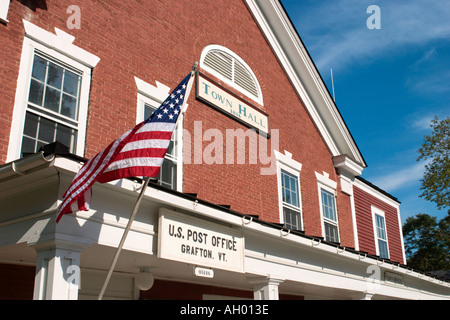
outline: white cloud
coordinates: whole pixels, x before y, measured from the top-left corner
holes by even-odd
[[[389,192],[409,187],[414,184],[419,183],[420,179],[422,179],[425,165],[424,163],[418,163],[406,167],[400,170],[377,177],[371,179],[371,182],[383,189]]]
[[[381,10],[381,30],[369,30],[366,25],[366,20],[371,16],[365,12],[370,3],[354,0],[346,0],[336,1],[315,1],[313,6],[309,6],[300,11],[303,5],[298,4],[299,12],[288,12],[299,30],[300,36],[308,41],[306,45],[313,56],[319,70],[332,67],[335,69],[347,67],[349,63],[370,63],[371,59],[382,57],[400,52],[411,46],[421,46],[435,40],[442,39],[448,40],[450,36],[450,25],[448,21],[450,14],[450,7],[447,1],[437,0],[393,1],[381,1],[377,4]],[[283,0],[284,4],[298,0]]]

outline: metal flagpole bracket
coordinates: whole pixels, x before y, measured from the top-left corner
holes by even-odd
[[[187,101],[189,96],[190,96],[190,92],[192,88],[193,83],[195,78],[195,74],[197,70],[198,66],[198,62],[195,62],[191,70],[191,77],[187,85],[187,87],[185,95],[185,99],[181,108],[182,112],[184,115],[188,107]]]

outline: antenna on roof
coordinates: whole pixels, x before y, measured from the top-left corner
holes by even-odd
[[[334,83],[333,74],[332,68],[330,69],[331,73],[332,89],[333,94],[333,98],[334,102],[336,102],[335,97]]]

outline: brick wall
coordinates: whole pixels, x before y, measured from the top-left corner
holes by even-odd
[[[74,1],[66,0],[47,0],[35,5],[25,5],[25,1],[11,1],[9,16],[10,24],[0,26],[0,36],[5,43],[0,52],[6,61],[0,66],[2,81],[0,96],[3,105],[0,126],[0,162],[5,162],[21,51],[23,40],[23,18],[52,33],[56,27],[76,37],[74,44],[98,56],[101,60],[93,71],[89,107],[85,157],[90,158],[135,124],[137,93],[134,76],[154,85],[156,80],[172,88],[188,73],[193,63],[199,60],[204,47],[211,44],[219,44],[235,52],[251,67],[260,84],[264,100],[264,106],[257,105],[270,115],[271,128],[280,130],[280,152],[286,150],[293,154],[293,158],[303,165],[301,175],[301,193],[305,232],[311,235],[322,236],[318,191],[315,172],[327,172],[332,180],[339,181],[332,162],[331,154],[268,44],[242,0],[216,1],[198,1],[194,0],[176,1],[102,1],[78,0],[75,4],[81,8],[81,28],[69,30],[66,23],[70,15],[65,11]],[[232,209],[246,213],[259,215],[261,219],[279,223],[277,184],[276,175],[264,176],[260,174],[261,165],[201,165],[191,164],[184,167],[184,191],[198,194],[200,198],[219,204],[231,205]],[[185,128],[192,133],[195,121],[201,121],[204,131],[210,128],[229,129],[247,128],[194,99],[192,92],[185,120]],[[351,215],[348,197],[338,191],[337,202],[342,245],[353,246],[353,234],[350,224]]]

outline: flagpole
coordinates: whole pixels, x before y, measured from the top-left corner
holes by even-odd
[[[119,245],[108,273],[102,289],[99,295],[98,300],[102,300],[104,294],[117,261],[127,236],[138,210],[142,199],[147,187],[151,177],[147,177],[143,183],[140,194],[138,197],[131,215]]]
[[[141,201],[144,195],[151,177],[146,177],[143,183],[141,191],[137,199],[130,218],[128,222],[125,230],[122,236],[122,238],[117,249],[106,278],[100,293],[97,300],[102,300],[103,296],[105,292],[114,269],[128,234],[130,230],[135,217],[140,206]],[[198,65],[197,61],[192,68],[191,73],[191,77],[188,83],[182,108],[179,109],[183,110],[184,108],[183,114],[186,110],[186,107],[188,98],[189,97],[192,85],[192,79],[195,74]]]

